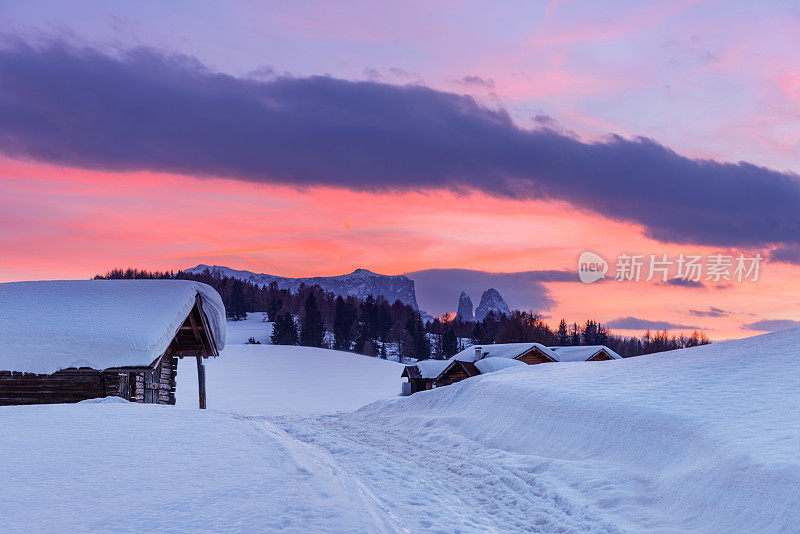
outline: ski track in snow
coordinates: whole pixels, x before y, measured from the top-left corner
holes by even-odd
[[[586,486],[587,478],[597,480],[597,492],[604,494],[608,503],[616,501],[608,496],[614,492],[607,484],[613,479],[612,470],[588,463],[572,466],[567,462],[487,448],[467,438],[439,431],[433,425],[414,430],[398,426],[376,426],[351,415],[342,414],[306,418],[296,417],[260,418],[266,424],[279,426],[295,439],[321,449],[379,500],[382,514],[406,532],[511,532],[522,531],[545,532],[621,532],[626,530],[604,516],[600,499],[595,507],[585,505],[585,498],[559,478],[567,477]]]

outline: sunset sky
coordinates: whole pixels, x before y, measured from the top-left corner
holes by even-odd
[[[740,337],[800,323],[800,33],[800,5],[793,1],[547,2],[71,2],[0,2],[0,281],[87,278],[117,266],[177,270],[203,263],[286,276],[335,275],[361,268],[387,274],[412,273],[421,307],[432,314],[454,312],[461,289],[467,290],[476,305],[482,290],[497,286],[512,308],[539,310],[552,323],[596,318],[624,335],[668,327],[673,334],[702,328],[713,339]],[[702,280],[694,284],[612,280],[618,254],[764,256],[758,280]],[[582,251],[592,251],[611,263],[608,280],[583,285],[574,274]]]

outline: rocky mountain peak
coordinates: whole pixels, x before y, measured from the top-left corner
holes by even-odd
[[[483,293],[479,304],[475,311],[475,319],[478,321],[482,321],[490,312],[494,312],[497,315],[510,315],[510,309],[498,291],[494,288],[490,288]]]
[[[462,291],[459,298],[458,307],[456,317],[464,321],[471,321],[474,319],[473,312],[473,304],[469,296],[463,291]]]

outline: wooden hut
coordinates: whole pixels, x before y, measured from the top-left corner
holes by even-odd
[[[66,403],[113,395],[139,403],[175,404],[175,382],[179,358],[195,358],[198,372],[198,392],[200,408],[206,408],[204,359],[218,356],[225,343],[225,311],[219,295],[208,285],[182,280],[99,280],[93,281],[19,282],[0,285],[0,405]]]
[[[491,357],[508,358],[514,359],[530,365],[558,361],[556,356],[552,350],[540,343],[528,342],[530,343],[508,343],[498,344],[476,345],[466,348],[451,358],[451,360],[469,361],[474,362]]]
[[[586,346],[556,346],[548,348],[555,354],[557,361],[562,362],[589,361],[604,361],[608,360],[621,359],[621,356],[611,349],[603,345],[588,345]]]
[[[406,366],[401,374],[401,378],[405,379],[402,383],[402,389],[401,394],[405,396],[410,395],[419,391],[429,390],[433,388],[434,381],[441,373],[450,362],[446,360],[437,360],[430,359],[426,360],[422,360],[413,365]]]
[[[480,370],[476,367],[474,363],[465,361],[453,360],[449,364],[434,381],[434,386],[437,387],[449,385],[471,377],[481,374]]]

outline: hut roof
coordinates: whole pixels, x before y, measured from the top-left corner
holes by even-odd
[[[547,347],[539,343],[534,343],[509,343],[497,344],[475,345],[468,347],[449,359],[454,360],[474,362],[479,359],[492,357],[505,358],[515,358],[527,352],[534,347],[555,360],[557,359],[554,353]],[[481,350],[481,355],[485,354],[485,356],[478,357],[476,351],[479,347]]]
[[[593,345],[589,346],[558,346],[550,348],[555,355],[555,359],[560,362],[586,361],[602,351],[604,351],[613,359],[621,359],[621,356],[611,349],[603,345]]]
[[[90,367],[96,369],[149,365],[165,352],[181,325],[193,309],[199,296],[217,351],[224,347],[226,334],[225,311],[219,294],[211,287],[201,283],[187,280],[85,280],[81,281],[52,281],[0,283],[0,370],[17,371],[49,374],[61,369],[72,367]]]
[[[428,379],[434,379],[439,376],[450,363],[448,360],[442,360],[429,359],[425,360],[417,361],[416,367],[418,368],[421,378]]]
[[[445,360],[446,367],[441,371],[434,382],[435,384],[447,375],[452,370],[459,367],[466,373],[467,377],[477,376],[481,374],[481,372],[474,363],[466,361],[456,360]]]
[[[519,366],[526,366],[524,362],[511,358],[488,357],[474,362],[474,366],[483,374],[494,372],[510,367]]]

